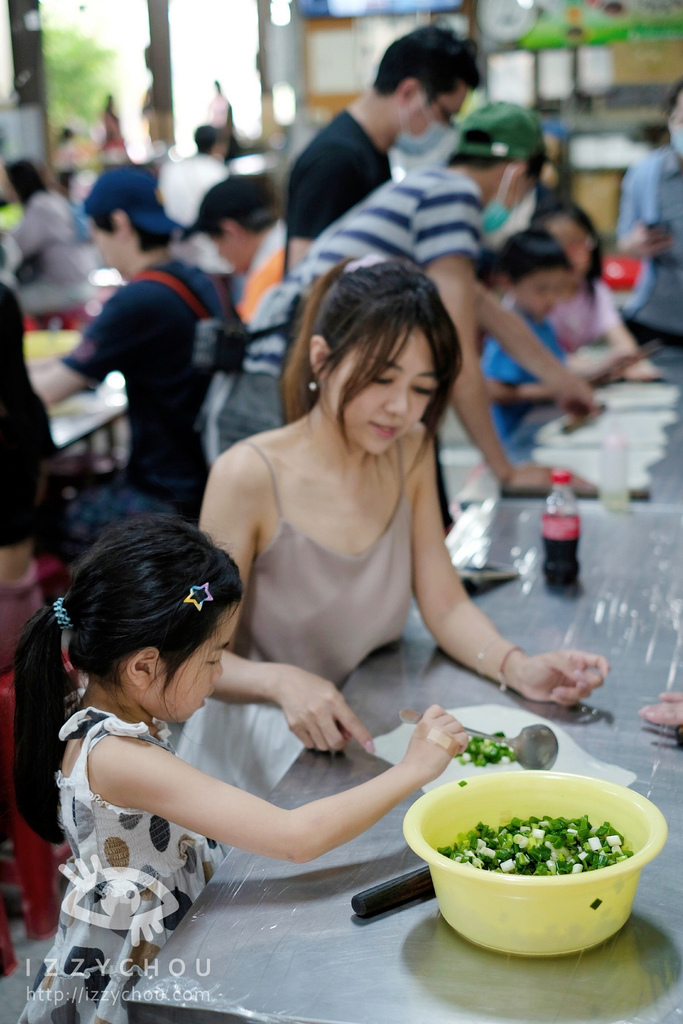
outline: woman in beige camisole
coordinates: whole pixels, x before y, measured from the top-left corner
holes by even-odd
[[[234,446],[219,458],[210,475],[199,524],[229,549],[241,570],[246,593],[231,652],[224,655],[224,671],[211,700],[187,723],[178,753],[203,770],[259,794],[268,794],[304,746],[338,750],[352,737],[372,750],[372,738],[336,688],[371,650],[401,636],[413,593],[424,621],[442,649],[452,657],[532,699],[574,704],[600,685],[609,667],[602,657],[572,650],[529,657],[502,636],[468,598],[452,566],[443,539],[431,442],[459,369],[460,354],[455,330],[434,286],[421,272],[397,261],[341,265],[316,283],[283,382],[289,425]]]

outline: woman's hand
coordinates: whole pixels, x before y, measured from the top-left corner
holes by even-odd
[[[652,724],[662,724],[674,726],[683,726],[683,693],[677,692],[666,692],[659,695],[660,703],[646,706],[638,712],[641,717]]]
[[[415,769],[423,782],[431,781],[441,775],[453,758],[466,749],[469,738],[460,722],[438,705],[433,705],[424,714],[414,731],[402,763]]]
[[[274,698],[282,708],[289,727],[307,748],[325,751],[342,749],[350,739],[354,738],[369,752],[374,752],[374,744],[370,733],[348,705],[339,691],[331,682],[295,666],[280,665],[277,681],[274,687]]]
[[[605,676],[609,670],[609,664],[603,656],[590,654],[582,651],[557,651],[530,657],[519,651],[513,651],[508,658],[505,667],[505,683],[529,700],[557,703],[568,707],[590,696],[593,690],[602,685]]]

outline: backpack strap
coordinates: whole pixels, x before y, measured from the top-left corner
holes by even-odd
[[[187,286],[174,275],[163,271],[153,270],[146,270],[135,276],[136,281],[144,280],[153,281],[166,285],[179,295],[199,320],[211,319],[212,315]]]

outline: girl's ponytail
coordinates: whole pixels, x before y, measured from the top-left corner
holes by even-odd
[[[55,774],[60,766],[65,747],[58,734],[67,717],[65,698],[74,690],[62,660],[62,630],[51,607],[46,607],[35,613],[25,628],[15,657],[15,791],[19,811],[34,831],[49,842],[63,842],[63,834],[58,821],[59,790],[55,784]]]
[[[317,400],[318,394],[309,388],[309,384],[315,380],[310,363],[310,339],[316,332],[322,306],[329,292],[339,279],[350,259],[339,263],[315,282],[308,294],[299,323],[299,328],[282,376],[281,389],[286,423],[293,422],[310,412]]]

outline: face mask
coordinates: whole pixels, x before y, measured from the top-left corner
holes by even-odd
[[[676,128],[670,129],[671,144],[674,150],[683,158],[683,127]]]
[[[512,209],[507,209],[497,198],[487,204],[482,213],[482,230],[484,234],[489,234],[499,230],[506,223],[512,212]]]
[[[452,135],[452,129],[445,125],[432,123],[421,135],[413,135],[403,131],[397,138],[395,144],[396,148],[407,156],[416,157],[424,156],[439,147],[447,136]]]

